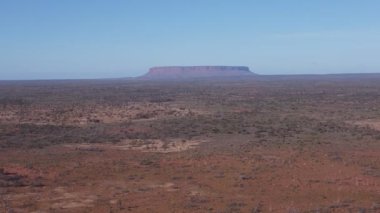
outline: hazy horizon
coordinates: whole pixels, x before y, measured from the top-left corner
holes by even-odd
[[[29,1],[2,1],[0,5],[0,80],[57,79],[83,79],[133,77],[146,73],[151,66],[186,66],[219,65],[247,66],[255,73],[266,75],[281,74],[380,73],[380,63],[376,56],[380,50],[380,2],[372,0],[356,1],[352,0],[320,1],[312,1],[291,0],[280,2],[271,0],[265,1],[220,1],[213,0],[177,1],[163,0],[154,2],[145,0],[117,1],[85,1],[81,0],[53,1],[43,0]]]

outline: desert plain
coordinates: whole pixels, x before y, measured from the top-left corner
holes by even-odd
[[[158,81],[125,79],[91,80],[0,81],[0,212],[247,212],[380,212],[380,75],[374,74],[354,75],[286,76],[257,76],[242,78],[186,80],[180,81]]]

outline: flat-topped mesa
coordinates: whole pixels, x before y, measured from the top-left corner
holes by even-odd
[[[230,77],[249,76],[254,75],[248,67],[242,66],[168,66],[166,67],[155,67],[151,68],[147,74],[143,76],[143,78],[156,79],[185,79],[191,78],[214,77]]]

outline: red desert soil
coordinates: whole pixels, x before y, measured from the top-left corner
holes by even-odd
[[[1,158],[2,163],[17,155],[18,164],[27,166],[29,160],[33,158],[34,170],[42,171],[41,176],[45,185],[40,187],[27,186],[12,188],[2,188],[8,191],[1,196],[6,205],[1,208],[11,207],[17,212],[26,208],[30,211],[87,212],[127,211],[142,212],[202,212],[209,211],[222,212],[228,210],[234,212],[248,212],[256,208],[264,212],[305,211],[327,209],[335,212],[346,211],[343,209],[365,206],[379,208],[377,202],[380,198],[379,178],[365,174],[361,167],[352,163],[359,159],[378,160],[380,152],[337,150],[341,159],[335,159],[331,149],[321,149],[317,151],[302,151],[272,148],[268,149],[259,148],[236,155],[225,153],[202,156],[190,152],[161,154],[112,149],[86,151],[60,147],[53,147],[46,150],[49,154],[39,154],[31,152],[8,151],[8,159]],[[27,179],[32,178],[26,173],[27,169],[17,169],[18,173]],[[49,173],[57,173],[53,178]]]
[[[290,78],[270,77],[263,79],[242,79],[172,82],[116,80],[100,81],[16,82],[0,83],[0,212],[149,212],[293,212],[380,212],[380,132],[377,126],[380,119],[380,78],[363,76],[359,78],[337,77],[294,77]]]

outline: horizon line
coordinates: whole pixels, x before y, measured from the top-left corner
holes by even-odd
[[[107,77],[101,78],[103,77],[95,78],[44,78],[22,79],[0,79],[0,82],[9,81],[68,81],[73,80],[71,81],[80,80],[136,80],[140,77],[146,74],[145,72],[144,74],[137,76],[129,76],[111,77]],[[338,73],[340,72],[332,73],[299,73],[277,74],[262,74],[255,72],[255,77],[264,77],[269,76],[267,77],[284,76],[319,76],[340,75],[373,75],[380,74],[380,72],[362,72],[364,73],[356,72],[346,72]],[[255,78],[251,76],[250,76],[247,78]],[[176,66],[172,66],[170,67],[174,67]],[[192,66],[187,66],[190,67]]]

